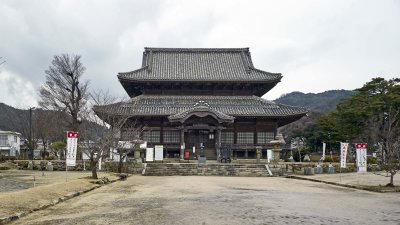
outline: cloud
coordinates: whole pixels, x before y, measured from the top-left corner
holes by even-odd
[[[12,72],[2,69],[0,72],[0,102],[6,103],[6,104],[21,108],[26,108],[34,106],[37,106],[36,96],[36,92],[34,87],[31,82],[20,77]]]
[[[143,48],[147,47],[250,47],[254,63],[257,68],[271,72],[280,72],[284,76],[282,82],[265,96],[270,100],[292,91],[314,92],[340,88],[351,89],[359,87],[371,78],[379,75],[388,78],[398,75],[400,52],[400,25],[400,4],[395,1],[334,1],[296,0],[272,1],[256,1],[248,2],[236,0],[225,1],[199,0],[187,1],[183,0],[117,1],[95,1],[61,0],[25,1],[5,0],[0,3],[0,14],[2,18],[0,25],[0,56],[6,57],[8,70],[21,79],[30,82],[35,90],[45,81],[44,71],[48,68],[54,55],[65,53],[80,54],[87,70],[83,78],[90,80],[92,89],[109,89],[112,94],[120,96],[126,95],[116,77],[117,73],[140,68]]]

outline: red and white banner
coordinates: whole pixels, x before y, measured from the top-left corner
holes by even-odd
[[[341,143],[341,159],[340,157],[341,168],[346,168],[346,160],[348,148],[349,143]]]
[[[75,166],[76,164],[77,143],[78,137],[78,132],[70,131],[68,131],[67,134],[67,146],[66,161],[66,165],[69,166]]]
[[[358,172],[367,172],[367,144],[365,143],[356,144],[357,164],[358,170]]]

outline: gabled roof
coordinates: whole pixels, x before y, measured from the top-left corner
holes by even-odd
[[[232,117],[257,117],[280,118],[293,118],[287,121],[291,122],[304,116],[308,111],[304,108],[289,106],[275,103],[256,96],[187,96],[165,95],[140,95],[126,102],[100,107],[99,105],[94,109],[99,116],[103,112],[112,112],[119,115],[142,116],[170,116],[175,114],[182,115],[191,111],[194,105],[200,101],[204,101],[209,105],[208,108],[222,114]]]
[[[145,48],[143,56],[142,68],[133,71],[118,74],[119,81],[177,81],[181,82],[200,81],[216,82],[220,81],[229,82],[267,82],[276,83],[280,81],[283,76],[279,73],[271,73],[256,69],[253,65],[250,54],[249,48]]]
[[[180,112],[176,114],[174,114],[168,117],[169,121],[174,122],[180,122],[182,123],[187,119],[193,115],[197,116],[202,117],[209,115],[213,117],[220,122],[226,122],[231,123],[234,121],[234,117],[225,114],[212,108],[211,107],[208,103],[202,100],[200,100],[191,108],[185,111]]]

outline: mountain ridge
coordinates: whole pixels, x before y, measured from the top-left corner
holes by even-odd
[[[350,97],[355,94],[355,91],[342,89],[340,90],[329,90],[319,93],[305,93],[297,91],[285,94],[274,100],[273,101],[277,103],[282,104],[301,107],[304,107],[312,111],[323,113],[331,112],[335,110],[337,105],[343,100]]]

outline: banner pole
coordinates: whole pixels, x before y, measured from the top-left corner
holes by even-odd
[[[67,166],[68,168],[67,163],[66,161],[66,183],[68,179],[67,174]]]

